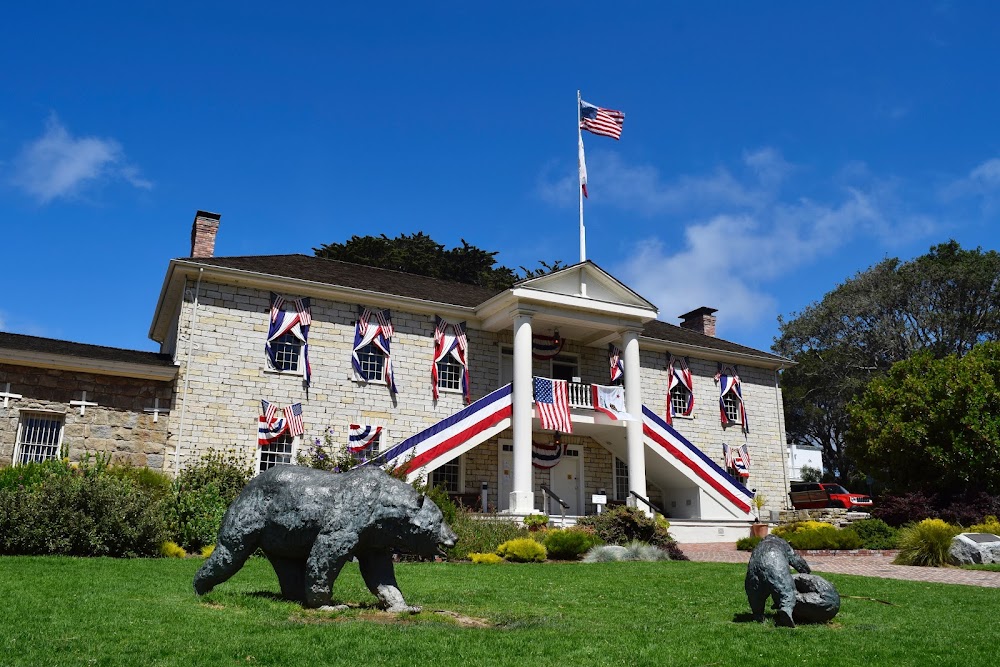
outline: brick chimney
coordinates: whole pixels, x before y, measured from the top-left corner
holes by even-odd
[[[215,242],[221,218],[220,214],[198,210],[196,214],[191,231],[191,258],[213,258]]]
[[[716,336],[716,318],[714,314],[718,310],[704,306],[679,316],[681,319],[681,327],[714,337]]]

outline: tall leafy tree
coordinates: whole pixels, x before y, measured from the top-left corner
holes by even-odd
[[[885,374],[893,364],[923,350],[935,358],[968,353],[976,344],[1000,338],[1000,254],[994,251],[964,250],[955,240],[932,247],[929,253],[907,262],[894,258],[885,260],[851,278],[789,320],[779,319],[780,333],[772,349],[799,364],[783,373],[787,432],[790,437],[822,447],[825,466],[842,480],[850,477],[856,470],[844,440],[849,426],[847,404],[874,378]]]
[[[461,247],[447,249],[422,232],[410,235],[402,234],[392,239],[383,234],[379,236],[353,236],[344,243],[325,244],[313,249],[316,256],[482,286],[499,289],[507,289],[521,278],[515,270],[496,263],[495,256],[499,253],[484,250],[469,244],[463,238]],[[525,277],[535,277],[562,268],[561,261],[550,264],[541,261],[539,269],[530,270],[520,267]]]
[[[851,422],[846,441],[859,466],[876,474],[892,491],[915,490],[967,494],[975,492],[1000,493],[1000,343],[991,342],[978,345],[961,358],[956,354],[937,359],[928,351],[919,352],[909,359],[894,364],[887,374],[874,379],[848,406]]]

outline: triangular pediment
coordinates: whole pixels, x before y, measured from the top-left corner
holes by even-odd
[[[545,275],[520,282],[515,286],[515,290],[531,290],[569,297],[577,297],[607,303],[644,309],[657,310],[653,304],[592,262],[588,260]]]

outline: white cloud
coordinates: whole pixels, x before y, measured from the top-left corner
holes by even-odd
[[[54,114],[48,118],[45,130],[41,137],[26,145],[14,160],[11,183],[42,203],[48,203],[55,199],[77,195],[88,187],[107,180],[122,179],[134,187],[149,190],[153,184],[140,176],[137,168],[127,163],[121,145],[113,139],[90,137],[73,137]]]
[[[751,152],[745,151],[743,157],[744,162],[757,176],[761,184],[768,188],[777,188],[794,170],[794,166],[783,158],[779,151],[771,147],[764,147]]]

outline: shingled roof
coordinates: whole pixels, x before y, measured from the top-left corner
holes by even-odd
[[[174,366],[173,360],[170,355],[158,353],[102,346],[5,332],[0,332],[0,350],[4,349],[25,352],[62,355],[105,361],[141,364],[153,366]]]
[[[181,258],[177,260],[288,278],[305,280],[328,285],[365,290],[445,304],[474,308],[503,291],[452,281],[301,254],[265,255],[201,258]],[[644,326],[643,336],[665,342],[682,344],[781,361],[783,357],[653,319]]]

